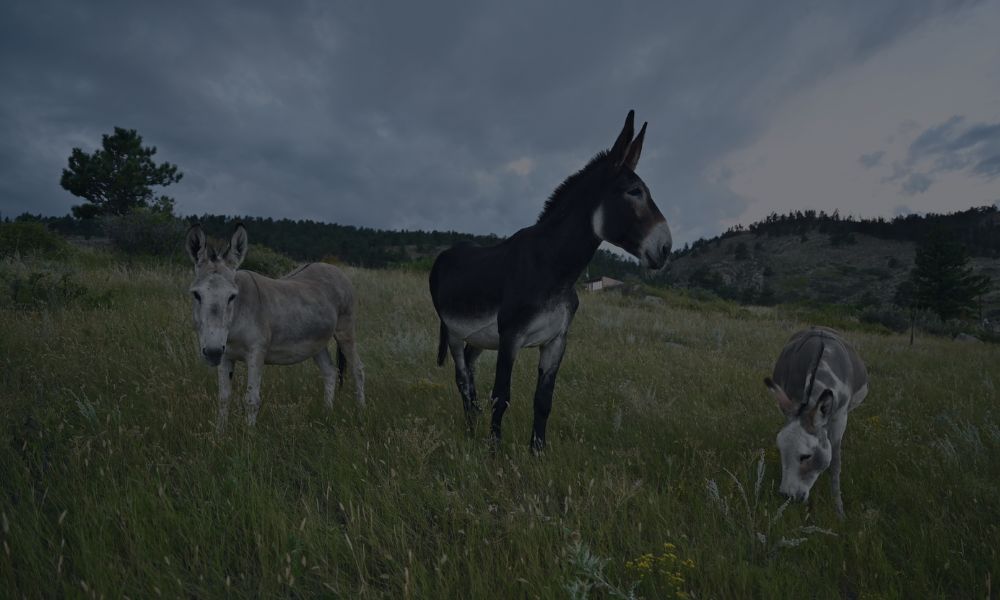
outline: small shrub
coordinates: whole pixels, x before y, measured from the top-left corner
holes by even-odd
[[[970,328],[967,324],[960,320],[954,319],[942,320],[940,317],[929,310],[922,310],[917,312],[916,326],[927,333],[935,335],[953,338],[960,333],[967,333]]]
[[[814,526],[786,527],[780,521],[791,500],[786,500],[777,508],[761,495],[766,474],[765,451],[758,450],[759,457],[756,466],[756,476],[751,487],[750,479],[745,484],[731,471],[723,469],[732,481],[730,493],[726,494],[714,479],[706,479],[706,489],[710,505],[714,505],[720,512],[722,519],[733,538],[729,543],[745,545],[751,556],[761,562],[773,559],[783,550],[797,547],[808,541],[809,537],[819,533],[831,536],[837,536],[833,531]]]
[[[879,300],[875,293],[870,289],[864,291],[855,303],[859,309],[865,309],[879,304]]]
[[[706,265],[702,265],[692,272],[688,279],[688,284],[693,287],[700,288],[718,293],[725,287],[725,282],[721,274],[714,271]]]
[[[853,233],[846,231],[839,231],[829,235],[829,242],[831,246],[836,247],[851,245],[855,245],[857,241]]]
[[[34,254],[45,256],[51,256],[65,253],[69,247],[66,241],[57,234],[50,231],[41,223],[29,222],[12,222],[8,223],[0,223],[0,257],[19,255]]]
[[[635,583],[627,588],[612,581],[605,572],[608,560],[593,553],[588,546],[580,541],[578,537],[569,543],[564,551],[565,561],[571,572],[571,579],[563,586],[572,600],[584,600],[591,597],[591,592],[595,592],[600,597],[615,598],[621,600],[638,600],[635,590]]]
[[[0,271],[0,306],[7,306],[19,309],[35,310],[40,309],[59,309],[86,299],[98,302],[102,298],[92,297],[87,288],[77,281],[73,273],[68,271],[59,272],[29,268],[22,263],[17,263],[11,268],[6,268]]]
[[[896,306],[888,305],[871,305],[865,307],[860,313],[859,318],[863,323],[874,324],[883,326],[892,331],[899,333],[906,331],[909,327],[910,321],[909,316],[907,311]]]
[[[405,270],[423,273],[429,273],[433,265],[435,258],[431,256],[425,256],[406,262],[400,264],[400,267]]]
[[[750,256],[747,246],[744,242],[740,242],[735,248],[734,254],[735,260],[740,261],[748,260]]]
[[[766,283],[760,291],[756,299],[756,303],[763,306],[772,306],[776,304],[778,300],[775,290]]]
[[[242,269],[253,271],[269,277],[280,277],[288,273],[296,266],[296,262],[290,258],[266,246],[251,244],[246,258],[241,266]],[[224,248],[225,244],[220,247]]]
[[[138,209],[125,215],[103,217],[102,222],[105,233],[115,247],[128,254],[180,258],[183,250],[183,241],[187,227],[182,221],[168,214],[144,209]]]

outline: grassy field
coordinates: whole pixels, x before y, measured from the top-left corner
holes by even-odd
[[[187,293],[190,271],[174,266],[121,261],[87,252],[65,263],[8,260],[0,266],[7,288],[20,281],[19,300],[0,307],[0,597],[223,597],[557,598],[561,597],[732,598],[996,598],[1000,582],[1000,437],[1000,347],[921,336],[912,348],[905,337],[847,331],[870,368],[872,393],[851,419],[845,440],[844,495],[848,520],[837,521],[825,476],[816,484],[813,506],[785,505],[777,493],[778,463],[773,441],[782,418],[762,383],[787,336],[803,325],[777,310],[749,311],[608,295],[584,296],[557,385],[547,451],[537,458],[527,451],[537,351],[520,353],[501,452],[489,453],[485,418],[473,439],[466,435],[451,365],[435,366],[437,323],[421,273],[349,270],[361,297],[360,346],[367,373],[368,408],[359,412],[347,382],[331,414],[323,409],[320,375],[311,363],[266,369],[259,425],[247,431],[237,404],[225,435],[214,434],[216,374],[197,357]],[[494,353],[480,361],[479,394],[488,395]]]

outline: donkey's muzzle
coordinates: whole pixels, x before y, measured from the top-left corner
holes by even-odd
[[[657,270],[661,268],[665,265],[669,258],[672,247],[672,237],[665,221],[655,226],[647,235],[641,246],[641,257],[642,261],[647,268]]]
[[[804,502],[808,499],[809,493],[808,491],[793,491],[779,490],[780,494],[785,497],[795,502]]]
[[[220,364],[224,351],[224,347],[219,348],[202,348],[202,353],[207,362],[213,366],[217,366]]]
[[[649,269],[657,270],[664,266],[669,258],[670,250],[670,245],[662,246],[656,251],[650,252],[646,252],[646,261]]]

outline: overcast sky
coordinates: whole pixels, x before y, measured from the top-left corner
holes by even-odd
[[[551,189],[613,141],[630,107],[650,123],[639,172],[681,243],[782,210],[812,208],[866,216],[961,209],[1000,201],[1000,4],[914,0],[843,2],[451,2],[259,2],[54,2],[5,0],[0,6],[0,211],[6,216],[27,212],[61,215],[81,201],[58,187],[59,176],[73,147],[93,150],[114,126],[136,128],[161,159],[179,165],[185,178],[167,189],[181,214],[222,213],[311,219],[382,228],[448,229],[506,235],[534,221]]]

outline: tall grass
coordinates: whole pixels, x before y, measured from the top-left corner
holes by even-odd
[[[330,414],[322,407],[322,381],[312,363],[265,369],[261,415],[253,431],[242,425],[238,408],[223,436],[214,434],[215,373],[198,360],[186,292],[188,270],[166,264],[88,261],[73,277],[96,302],[70,301],[49,305],[6,305],[0,309],[0,596],[271,597],[321,595],[348,597],[726,597],[984,597],[998,574],[1000,443],[996,402],[1000,356],[997,346],[924,338],[911,348],[903,336],[848,332],[871,369],[872,393],[851,418],[845,441],[843,488],[848,520],[837,521],[825,476],[818,483],[812,508],[777,497],[778,458],[772,444],[781,416],[760,382],[789,334],[803,325],[777,312],[723,312],[599,294],[583,296],[556,389],[547,451],[537,458],[527,451],[537,351],[520,352],[502,450],[490,453],[485,419],[474,437],[466,436],[452,369],[435,366],[437,323],[422,276],[407,272],[348,270],[360,294],[360,346],[368,378],[368,408],[359,413],[348,380]],[[492,352],[479,362],[480,395],[487,396],[492,378]],[[670,574],[644,573],[637,565],[668,565]]]

